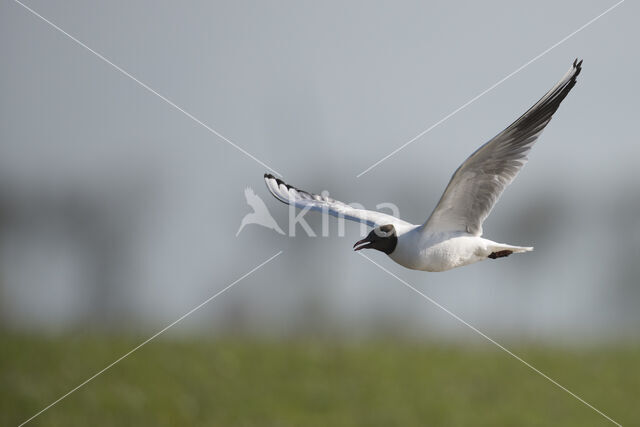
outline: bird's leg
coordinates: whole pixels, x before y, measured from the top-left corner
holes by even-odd
[[[512,254],[514,252],[510,250],[501,250],[503,251],[492,252],[488,257],[488,258],[495,259],[503,257],[506,257]]]

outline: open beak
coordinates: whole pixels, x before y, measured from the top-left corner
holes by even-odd
[[[354,251],[358,251],[362,249],[372,248],[372,242],[369,241],[368,238],[366,238],[361,240],[360,240],[354,244]],[[358,246],[361,245],[363,246]]]

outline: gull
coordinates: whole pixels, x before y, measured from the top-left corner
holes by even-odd
[[[253,209],[253,212],[245,215],[241,221],[241,224],[236,234],[236,238],[247,224],[256,224],[274,230],[280,234],[284,235],[285,234],[271,215],[263,200],[257,195],[255,193],[252,188],[248,187],[245,190],[245,196],[247,204]]]
[[[560,104],[574,86],[583,62],[576,59],[571,68],[557,84],[517,120],[474,152],[455,172],[430,217],[421,225],[412,224],[394,216],[375,211],[359,209],[323,195],[313,194],[296,188],[269,174],[263,176],[270,192],[280,201],[302,209],[324,211],[334,216],[364,223],[374,228],[367,237],[355,243],[354,250],[375,249],[388,255],[392,260],[406,268],[432,272],[440,272],[485,260],[506,257],[512,254],[532,251],[533,247],[516,246],[495,242],[481,237],[483,232],[482,224],[505,189],[515,178],[526,162],[528,153],[558,108]]]

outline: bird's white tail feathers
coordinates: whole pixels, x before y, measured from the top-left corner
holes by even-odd
[[[532,247],[526,247],[503,244],[498,243],[494,245],[490,248],[492,252],[504,251],[506,250],[511,251],[514,253],[521,253],[533,251],[535,249]]]

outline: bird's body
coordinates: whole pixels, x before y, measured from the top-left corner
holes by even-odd
[[[384,213],[356,208],[328,197],[303,191],[287,184],[269,174],[265,174],[265,181],[272,194],[281,202],[312,210],[319,210],[335,216],[366,223],[374,228],[367,237],[354,244],[355,250],[366,249],[376,249],[385,253],[398,264],[411,269],[435,272],[444,271],[488,259],[502,258],[514,253],[528,252],[534,248],[503,244],[482,238],[482,225],[505,188],[511,183],[527,160],[527,154],[565,97],[574,86],[582,64],[576,60],[567,74],[529,110],[507,128],[477,150],[456,170],[435,209],[424,224],[416,225]]]
[[[490,255],[505,251],[514,253],[530,251],[534,248],[508,245],[496,242],[464,232],[454,232],[424,233],[420,226],[415,226],[404,232],[398,231],[398,242],[396,248],[389,256],[394,261],[407,268],[432,272],[441,272],[487,259]],[[502,256],[507,256],[507,252],[503,252]]]

